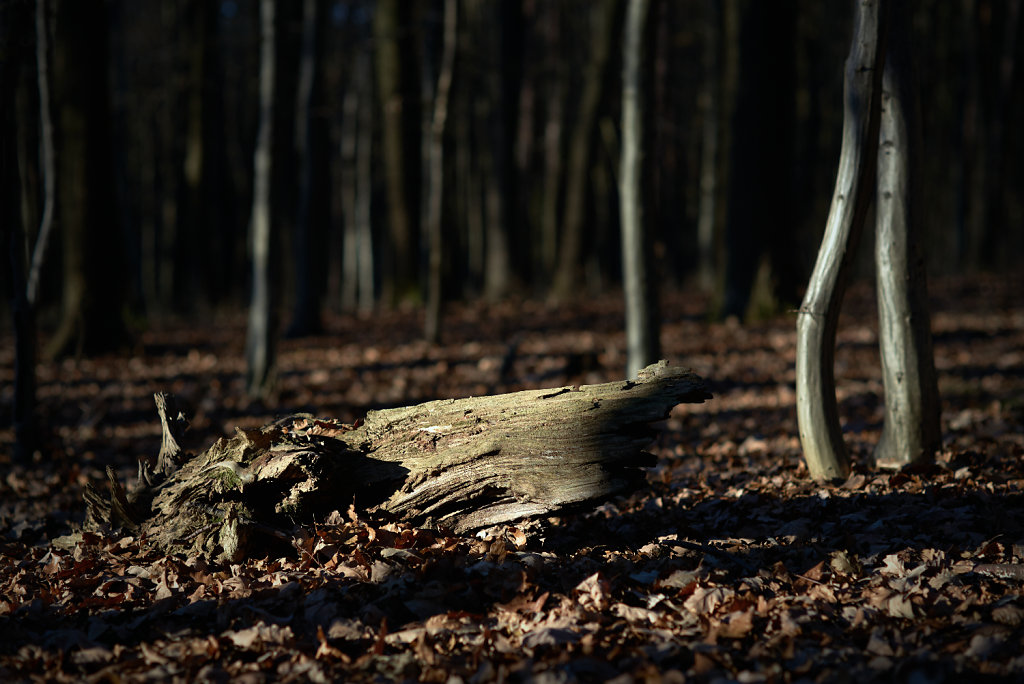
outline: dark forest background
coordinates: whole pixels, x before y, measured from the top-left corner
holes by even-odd
[[[458,0],[453,69],[444,137],[443,185],[429,184],[429,144],[445,31],[442,1],[274,1],[270,275],[278,328],[297,336],[318,331],[324,312],[425,304],[429,268],[426,221],[431,187],[442,187],[443,295],[449,300],[551,297],[564,301],[617,289],[621,268],[617,194],[624,2],[620,0]],[[124,342],[120,333],[169,316],[208,317],[248,306],[251,282],[247,242],[253,207],[254,150],[260,121],[261,4],[256,0],[47,0],[43,34],[36,30],[37,2],[6,0],[0,5],[3,135],[0,150],[5,273],[31,263],[45,205],[37,36],[45,38],[56,170],[55,227],[39,273],[36,319],[51,354],[101,350]],[[798,304],[822,235],[840,153],[843,64],[851,35],[851,2],[653,0],[645,43],[646,148],[644,202],[660,283],[713,293],[713,316],[749,316]],[[927,257],[933,274],[1014,270],[1024,255],[1024,163],[1021,1],[932,0],[912,3],[913,53],[918,81]],[[4,276],[4,312],[17,291]]]

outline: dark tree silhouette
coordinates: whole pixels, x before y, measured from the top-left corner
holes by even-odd
[[[61,228],[63,265],[62,321],[47,347],[46,355],[51,358],[70,353],[97,354],[115,349],[127,341],[128,333],[124,318],[126,297],[123,239],[115,206],[112,177],[108,72],[108,35],[107,4],[101,0],[61,0],[56,3],[53,78],[56,129],[58,222]]]

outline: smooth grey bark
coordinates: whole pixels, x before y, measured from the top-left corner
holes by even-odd
[[[622,137],[619,180],[623,281],[624,286],[627,351],[627,377],[635,377],[640,370],[659,357],[659,327],[654,300],[651,257],[644,205],[643,171],[645,150],[644,111],[643,43],[648,14],[648,0],[628,0],[624,33],[622,109]]]
[[[875,254],[881,359],[885,397],[885,419],[881,437],[875,451],[876,463],[884,467],[898,467],[931,461],[941,444],[939,395],[934,365],[928,306],[920,198],[919,139],[910,58],[907,48],[909,37],[905,5],[897,0],[893,8],[893,20],[883,77],[876,203],[876,235]]]
[[[444,33],[442,57],[434,99],[434,111],[431,125],[430,164],[430,185],[428,201],[427,226],[429,245],[429,278],[425,324],[425,339],[431,343],[440,342],[443,291],[443,249],[444,245],[442,217],[444,190],[444,143],[448,114],[448,108],[454,69],[457,34],[457,0],[445,0],[444,11]]]
[[[878,143],[882,78],[888,22],[888,0],[858,0],[856,5],[854,36],[845,69],[844,94],[845,110],[840,161],[831,207],[819,252],[797,320],[796,378],[797,412],[800,436],[809,473],[816,480],[844,479],[849,473],[849,464],[838,417],[834,378],[834,349],[839,312],[853,255],[864,225],[874,189]]]
[[[254,155],[254,171],[253,194],[249,238],[252,282],[246,343],[246,358],[247,366],[246,387],[250,396],[261,396],[266,394],[272,382],[274,360],[274,350],[270,271],[271,212],[271,191],[273,108],[273,100],[275,81],[275,0],[261,0],[260,7],[261,32],[260,37],[259,105],[260,109],[259,127]]]

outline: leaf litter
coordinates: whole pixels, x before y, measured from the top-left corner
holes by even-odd
[[[290,555],[258,557],[227,565],[159,553],[143,539],[118,532],[81,534],[62,546],[51,542],[81,524],[83,485],[104,482],[108,464],[126,481],[138,456],[156,454],[161,433],[148,399],[155,390],[173,391],[194,416],[187,438],[195,451],[237,427],[251,428],[298,410],[353,423],[368,409],[452,396],[613,380],[624,362],[620,302],[598,299],[566,311],[531,302],[452,310],[444,347],[419,343],[415,316],[398,311],[369,324],[340,316],[327,321],[332,335],[283,343],[277,397],[264,404],[242,398],[240,319],[221,325],[148,332],[140,354],[128,361],[112,357],[39,366],[41,413],[49,434],[38,464],[4,465],[0,495],[0,679],[6,681],[521,681],[947,681],[1024,677],[1024,356],[1024,281],[984,279],[942,282],[933,288],[936,361],[943,398],[944,447],[925,472],[878,472],[869,461],[883,419],[871,291],[863,287],[850,293],[836,353],[840,407],[855,472],[841,485],[809,483],[795,435],[793,319],[787,315],[742,328],[704,321],[705,302],[677,295],[665,298],[665,356],[704,375],[716,399],[673,411],[652,451],[659,458],[643,489],[591,509],[462,537],[370,519],[344,502],[326,519],[294,526]],[[3,408],[10,413],[13,344],[0,351]],[[7,454],[12,431],[0,433]]]

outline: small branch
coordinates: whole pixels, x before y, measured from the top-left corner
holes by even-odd
[[[184,415],[178,408],[174,396],[161,392],[153,394],[162,427],[162,442],[157,461],[156,472],[163,475],[169,475],[179,469],[182,459],[178,457],[182,450],[179,443],[188,425],[188,421]]]

